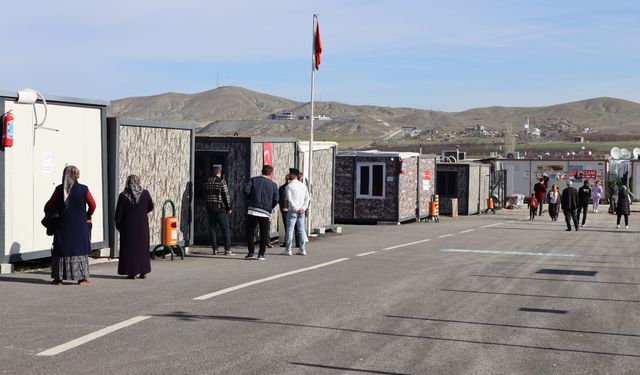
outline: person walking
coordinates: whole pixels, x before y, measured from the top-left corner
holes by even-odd
[[[621,185],[618,190],[619,191],[617,201],[616,211],[617,217],[617,227],[619,230],[620,226],[621,217],[624,216],[625,222],[625,229],[628,229],[628,219],[630,212],[630,206],[631,202],[627,187],[625,185]]]
[[[224,250],[224,255],[235,255],[231,250],[231,245],[229,221],[229,216],[232,212],[230,198],[228,188],[226,182],[222,177],[222,171],[220,166],[213,166],[212,176],[208,179],[204,186],[204,193],[207,206],[208,220],[211,234],[212,250],[214,255],[221,254],[218,250],[217,231],[218,226],[223,236]]]
[[[547,189],[546,181],[545,177],[539,178],[539,182],[534,185],[534,193],[536,198],[538,202],[539,210],[538,216],[541,216],[543,211],[543,204],[545,200]]]
[[[310,198],[308,190],[305,184],[299,181],[297,174],[292,174],[292,180],[286,189],[287,198],[289,209],[287,219],[288,222],[287,227],[286,242],[288,246],[282,254],[285,255],[291,255],[291,249],[293,241],[293,236],[294,230],[297,232],[300,245],[300,249],[297,255],[306,255],[305,215],[309,204]]]
[[[609,203],[609,214],[614,214],[616,213],[617,201],[619,192],[618,185],[617,183],[612,181],[610,184],[609,189],[609,193],[608,197]]]
[[[549,214],[552,220],[556,222],[559,215],[559,206],[558,208],[560,195],[558,188],[556,184],[553,184],[548,194],[548,206]]]
[[[55,285],[62,285],[64,280],[74,280],[80,285],[90,285],[88,257],[91,248],[90,243],[91,218],[96,208],[96,203],[87,186],[79,183],[80,172],[77,167],[71,165],[64,168],[63,172],[62,183],[56,187],[52,195],[45,206],[45,210],[57,211],[59,221],[53,235],[52,264],[51,276]]]
[[[284,184],[280,186],[278,190],[279,200],[279,206],[280,214],[284,230],[282,242],[282,247],[288,248],[286,236],[287,230],[287,223],[288,203],[286,195],[286,189],[291,180],[291,172],[285,176],[285,180]]]
[[[578,219],[576,212],[578,205],[578,194],[577,190],[572,185],[572,180],[567,180],[567,186],[562,192],[560,199],[561,208],[564,214],[567,227],[567,231],[571,231],[571,222],[572,220],[574,225],[577,232],[579,230]]]
[[[127,275],[127,279],[134,279],[137,274],[143,280],[151,271],[150,256],[149,252],[150,248],[149,222],[148,215],[154,208],[154,204],[149,192],[141,187],[139,177],[135,175],[129,175],[126,181],[125,188],[119,195],[115,212],[115,225],[120,234],[120,246],[118,268],[118,275]]]
[[[593,214],[598,212],[599,203],[602,196],[603,190],[601,184],[599,180],[596,180],[591,190],[591,198],[593,203],[592,210]]]
[[[272,213],[279,201],[277,184],[271,180],[273,169],[272,165],[264,165],[260,176],[253,177],[245,186],[243,191],[247,200],[247,236],[248,254],[245,259],[251,259],[266,260],[265,254],[267,245],[270,239],[270,222]],[[259,227],[260,244],[258,258],[255,257],[255,243],[254,245],[256,225]]]
[[[579,220],[582,212],[582,217],[581,226],[585,226],[587,217],[588,205],[592,194],[591,189],[589,184],[589,180],[584,180],[583,186],[578,189],[578,201],[577,216]]]

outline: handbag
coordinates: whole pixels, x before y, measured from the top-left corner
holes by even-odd
[[[46,234],[49,236],[53,236],[58,228],[60,221],[60,216],[58,210],[55,208],[47,208],[46,205],[44,210],[45,214],[44,218],[41,220],[41,224],[46,228]]]

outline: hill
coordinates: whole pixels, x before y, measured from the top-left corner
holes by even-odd
[[[385,137],[403,127],[415,127],[422,131],[429,129],[439,129],[445,131],[459,130],[479,124],[491,129],[501,130],[510,125],[517,130],[521,129],[526,117],[530,117],[531,127],[551,127],[563,124],[578,133],[586,128],[601,134],[618,134],[625,132],[630,135],[640,135],[640,104],[620,99],[603,97],[543,107],[496,107],[478,108],[456,113],[406,108],[397,108],[363,105],[351,105],[335,102],[315,102],[315,114],[330,117],[331,121],[315,121],[315,130],[319,137],[332,138],[354,136],[373,139]],[[305,137],[309,130],[309,121],[291,120],[274,121],[266,119],[269,114],[282,111],[292,112],[298,115],[308,115],[310,111],[309,104],[256,92],[239,87],[221,87],[216,89],[194,94],[170,93],[144,97],[134,97],[114,100],[108,110],[108,115],[173,122],[190,122],[198,125],[203,133],[226,135],[237,133],[241,135],[291,135]]]

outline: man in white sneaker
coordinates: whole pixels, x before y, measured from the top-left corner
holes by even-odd
[[[299,173],[296,169],[292,174],[292,181],[286,186],[286,194],[288,202],[287,225],[286,242],[287,246],[282,255],[291,255],[291,250],[293,239],[294,230],[297,231],[300,244],[300,251],[296,254],[301,255],[306,255],[305,244],[306,235],[305,232],[305,213],[309,205],[310,198],[308,190],[305,184],[299,181]]]

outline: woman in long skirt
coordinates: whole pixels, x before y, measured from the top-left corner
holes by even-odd
[[[620,228],[621,217],[624,216],[625,222],[625,228],[628,229],[628,219],[630,212],[630,198],[627,187],[625,185],[621,185],[619,188],[616,210],[617,218],[617,228]]]
[[[54,240],[52,252],[52,284],[62,285],[62,280],[75,280],[81,285],[90,285],[88,258],[90,250],[90,237],[91,217],[96,208],[96,204],[87,186],[81,184],[77,182],[80,176],[80,170],[74,166],[66,166],[63,172],[62,184],[57,186],[46,205],[46,209],[56,210],[60,219],[54,234]]]
[[[125,189],[120,193],[116,207],[115,218],[116,229],[120,232],[120,257],[118,267],[118,274],[123,275],[127,275],[128,279],[133,279],[137,275],[144,279],[151,270],[149,249],[150,243],[148,213],[152,211],[154,206],[149,192],[141,187],[139,177],[135,175],[130,175],[127,179]]]

